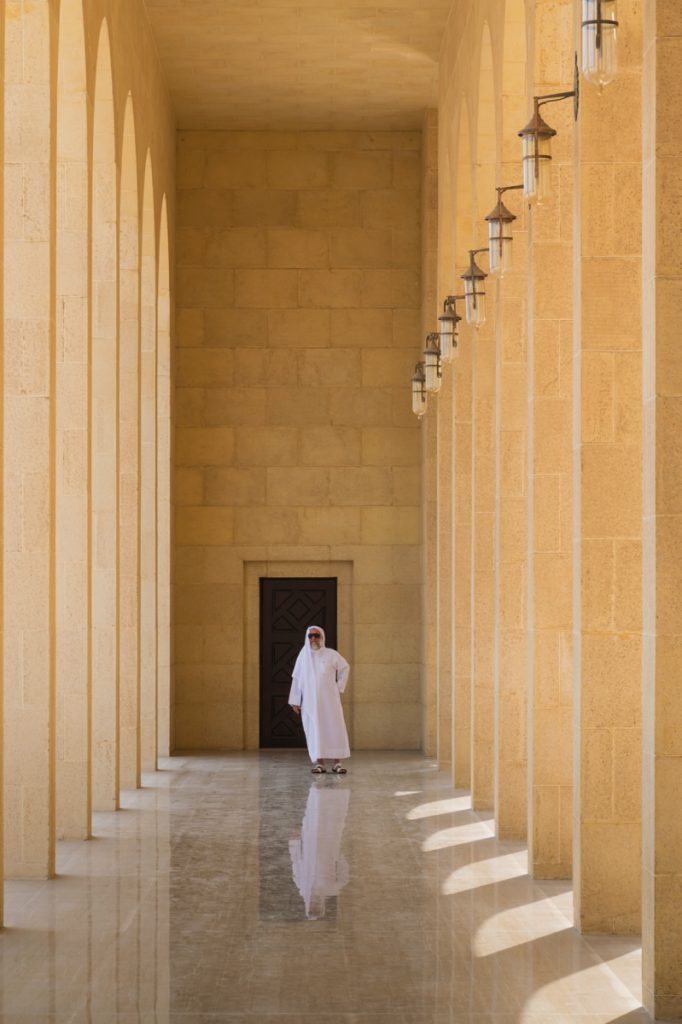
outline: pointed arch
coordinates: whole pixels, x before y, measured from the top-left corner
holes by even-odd
[[[56,295],[56,429],[55,433],[56,599],[57,791],[57,838],[87,838],[91,825],[91,758],[88,588],[89,584],[88,363],[88,217],[87,106],[84,26],[81,0],[62,0],[60,7],[57,91]]]
[[[120,177],[118,249],[119,338],[118,349],[118,423],[119,435],[118,458],[118,597],[120,776],[121,789],[132,789],[140,786],[140,696],[139,635],[140,597],[139,593],[140,505],[139,457],[140,375],[140,319],[139,214],[138,210],[137,155],[133,101],[129,93],[125,105]]]
[[[91,564],[93,805],[98,810],[117,809],[119,800],[119,727],[117,565],[118,532],[117,525],[118,393],[116,309],[116,180],[114,114],[111,57],[107,22],[103,19],[98,46],[95,87],[92,170],[91,337],[91,506],[92,560]]]

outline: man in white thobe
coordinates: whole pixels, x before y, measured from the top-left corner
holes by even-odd
[[[349,665],[338,652],[325,646],[325,632],[320,626],[310,626],[306,631],[305,644],[298,656],[293,672],[289,703],[294,711],[301,714],[309,754],[313,763],[312,774],[326,773],[325,759],[333,760],[332,773],[345,775],[346,771],[340,760],[351,756],[340,696],[345,689],[349,673]]]

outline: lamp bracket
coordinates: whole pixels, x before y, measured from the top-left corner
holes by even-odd
[[[534,102],[536,113],[542,105],[560,101],[573,97],[574,120],[577,120],[579,109],[579,72],[577,54],[575,50],[574,57],[573,89],[570,91],[566,91],[538,96],[534,96]]]

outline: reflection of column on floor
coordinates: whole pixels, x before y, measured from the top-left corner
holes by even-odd
[[[325,901],[327,897],[338,895],[348,881],[348,865],[340,850],[351,790],[320,787],[314,782],[310,789],[300,837],[290,840],[289,846],[294,880],[304,901],[307,918],[322,918],[325,913]]]

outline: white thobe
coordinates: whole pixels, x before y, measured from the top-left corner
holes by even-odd
[[[340,759],[350,757],[350,749],[340,696],[345,688],[349,673],[349,664],[337,651],[324,647],[319,650],[301,651],[294,668],[289,700],[289,705],[299,705],[309,754],[312,762],[325,758]]]

